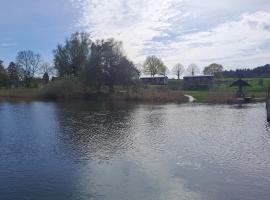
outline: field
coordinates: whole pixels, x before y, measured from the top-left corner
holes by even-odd
[[[196,98],[197,102],[206,103],[234,103],[233,98],[237,89],[238,88],[232,87],[230,87],[231,83],[237,79],[231,78],[221,78],[215,80],[215,85],[213,89],[209,91],[198,90],[194,91],[188,91],[190,90],[183,91],[184,93],[192,96]],[[248,96],[263,100],[267,97],[267,94],[268,88],[270,84],[270,78],[244,78],[242,79],[246,81],[252,86],[247,88],[246,87],[246,92],[247,96]],[[168,87],[176,90],[176,86],[175,86],[177,81],[179,85],[183,85],[181,80],[171,80],[170,79]]]

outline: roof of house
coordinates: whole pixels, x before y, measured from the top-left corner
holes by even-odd
[[[239,87],[239,86],[242,87],[251,86],[249,83],[241,79],[239,79],[235,81],[229,86],[232,87],[236,87],[234,86]]]
[[[215,77],[212,75],[195,75],[193,76],[184,76],[184,78],[188,78],[199,77]]]
[[[169,78],[166,76],[161,75],[157,75],[153,77],[151,76],[141,76],[140,79],[149,78]]]

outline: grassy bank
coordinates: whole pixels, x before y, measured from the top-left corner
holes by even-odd
[[[175,91],[167,89],[155,89],[151,88],[153,89],[142,89],[135,91],[131,91],[133,90],[123,93],[117,93],[110,96],[112,99],[117,100],[135,101],[140,102],[163,103],[168,103],[172,102],[175,103],[183,103],[188,101],[188,98],[184,96],[184,93],[180,91]]]
[[[106,99],[130,101],[158,103],[167,103],[171,102],[176,103],[181,103],[189,101],[183,94],[187,94],[194,97],[198,103],[229,104],[237,103],[234,97],[237,88],[231,88],[230,85],[235,79],[216,79],[215,87],[209,91],[182,91],[182,80],[170,80],[168,86],[161,86],[141,85],[141,84],[127,88],[128,87],[115,87],[115,93],[110,94],[108,88],[105,87],[97,89],[85,86],[81,81],[75,78],[66,78],[52,82],[47,85],[37,89],[28,89],[24,88],[12,89],[0,89],[0,99],[12,99],[16,98],[35,99]],[[269,79],[252,78],[254,79],[245,79],[252,85],[248,90],[248,95],[258,100],[263,100],[266,98]]]
[[[233,78],[221,78],[219,79],[215,79],[215,85],[213,89],[209,91],[184,91],[184,93],[192,96],[196,98],[197,102],[204,103],[222,103],[220,104],[229,103],[234,103],[236,102],[235,97],[234,99],[237,88],[233,87],[230,87],[231,83],[235,80],[237,79]],[[263,101],[267,96],[267,94],[268,86],[270,82],[270,78],[244,78],[243,80],[247,81],[251,86],[252,87],[247,87],[247,96],[253,97],[257,101]]]
[[[25,99],[64,100],[74,99],[97,100],[115,100],[139,102],[156,103],[183,103],[188,101],[188,98],[184,96],[183,92],[179,90],[172,90],[165,86],[148,86],[128,88],[120,87],[115,87],[115,92],[110,94],[108,88],[101,88],[97,91],[95,88],[87,87],[79,81],[75,79],[65,79],[52,82],[46,86],[38,89],[28,89],[24,88],[12,89],[0,89],[0,99],[10,99],[21,98]]]
[[[196,100],[196,102],[202,103],[219,104],[232,104],[237,103],[237,102],[234,97],[234,93],[230,92],[220,91],[186,91],[186,94],[193,96]]]
[[[9,89],[1,88],[0,91],[0,98],[5,99],[12,99],[19,98],[30,99],[34,99],[41,98],[40,93],[40,89],[31,89],[23,88]]]

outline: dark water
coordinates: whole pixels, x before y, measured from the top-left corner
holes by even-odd
[[[15,103],[1,102],[0,107],[0,200],[17,199],[23,200],[56,199],[102,200],[164,200],[199,199],[255,199],[266,200],[270,199],[270,127],[265,120],[265,104],[250,105],[243,107],[232,106],[182,105],[133,105],[124,104],[75,102],[70,103],[30,102],[19,102]]]

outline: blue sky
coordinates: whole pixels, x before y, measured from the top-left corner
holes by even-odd
[[[202,68],[210,63],[215,62],[222,64],[228,69],[243,67],[253,67],[270,63],[270,0],[101,0],[1,0],[0,25],[0,59],[4,60],[6,65],[15,58],[18,51],[28,49],[40,53],[46,61],[52,61],[52,51],[58,43],[62,43],[73,31],[87,31],[91,33],[93,39],[114,37],[123,41],[126,54],[137,64],[142,63],[146,56],[154,54],[162,58],[170,69],[179,62],[186,66],[191,63],[195,63]]]

